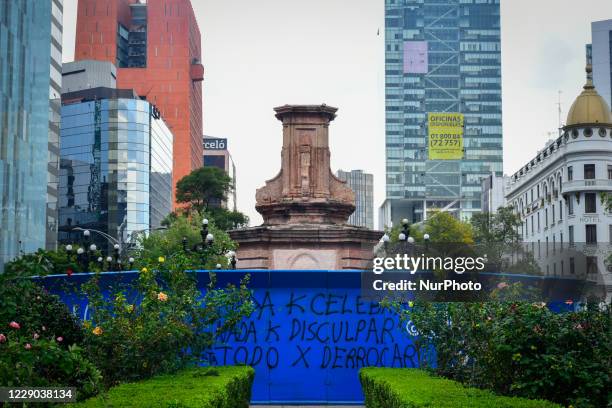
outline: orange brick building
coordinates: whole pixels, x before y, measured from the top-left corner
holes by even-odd
[[[78,0],[75,54],[75,60],[93,59],[109,61],[117,65],[117,88],[133,88],[139,96],[156,105],[174,135],[173,185],[192,170],[202,166],[202,83],[204,71],[201,61],[201,36],[190,0]]]

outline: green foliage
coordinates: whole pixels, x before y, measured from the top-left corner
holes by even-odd
[[[474,243],[473,234],[470,224],[459,220],[447,212],[435,212],[424,223],[423,233],[426,233],[430,235],[432,243],[454,243],[467,244],[469,245]]]
[[[83,338],[83,333],[79,321],[60,300],[57,296],[49,293],[40,286],[29,279],[11,278],[5,275],[0,275],[0,333],[3,333],[8,324],[13,321],[18,322],[21,327],[21,333],[27,333],[26,337],[31,338],[35,333],[42,337],[48,337],[52,338],[61,337],[65,348],[73,344],[80,344]]]
[[[248,226],[249,218],[244,214],[238,211],[231,211],[221,207],[210,207],[206,212],[205,216],[210,220],[221,230],[225,231],[244,227]]]
[[[223,201],[227,199],[227,195],[233,187],[231,177],[223,170],[219,168],[210,166],[205,166],[192,171],[192,172],[177,182],[176,187],[176,202],[189,204],[192,209],[201,212],[207,210],[211,203]]]
[[[430,235],[430,242],[434,244],[474,244],[472,229],[470,224],[459,220],[451,214],[447,212],[438,211],[431,214],[428,219],[421,224],[414,224],[410,226],[410,236],[414,238],[417,243],[423,242],[423,237],[426,233]],[[390,238],[390,243],[394,244],[400,241],[398,237],[403,228],[399,223],[391,229],[386,231]]]
[[[211,282],[203,295],[197,287],[195,275],[186,271],[192,260],[180,254],[175,256],[156,260],[143,269],[135,280],[122,286],[111,287],[109,296],[104,296],[97,275],[82,286],[89,301],[89,320],[84,323],[87,329],[84,346],[90,356],[105,356],[97,361],[107,385],[147,378],[159,374],[174,371],[201,360],[214,341],[214,336],[230,330],[241,320],[253,311],[251,293],[247,288],[249,276],[245,276],[238,287],[230,286],[217,290],[215,276],[211,273]]]
[[[201,245],[201,251],[193,251],[194,247],[202,244],[201,230],[203,217],[194,211],[188,215],[174,215],[167,229],[152,232],[147,236],[139,236],[139,248],[134,252],[135,265],[137,269],[151,265],[156,265],[160,256],[170,261],[174,260],[179,261],[185,266],[186,270],[205,269],[217,269],[218,263],[223,268],[227,268],[228,264],[227,251],[236,250],[236,246],[227,233],[217,228],[213,222],[209,222],[208,226],[209,232],[213,234],[214,238],[212,246]],[[188,252],[183,251],[182,239],[187,238]]]
[[[67,270],[71,270],[75,272],[81,271],[81,267],[78,263],[74,253],[78,248],[76,245],[72,254],[68,254],[65,250],[51,251],[40,249],[37,252],[29,254],[24,254],[12,261],[5,264],[5,274],[13,276],[44,276],[52,274],[65,274]]]
[[[85,356],[82,350],[76,345],[82,341],[83,335],[79,322],[57,296],[51,295],[30,279],[11,274],[0,275],[0,386],[73,386],[78,388],[79,396],[86,397],[97,394],[101,383],[101,374],[97,369]],[[19,326],[11,327],[11,323]]]
[[[514,213],[512,207],[500,207],[495,214],[487,213],[478,213],[473,215],[471,221],[475,242],[480,243],[500,243],[508,245],[516,243],[520,238],[517,228],[521,226],[520,216]]]
[[[466,388],[454,381],[430,376],[425,371],[414,369],[380,368],[369,367],[361,369],[359,376],[365,397],[366,408],[416,408],[425,407],[448,408],[461,407],[480,408],[552,408],[561,406],[547,401],[497,396],[488,391],[472,388]]]
[[[11,332],[8,336],[6,343],[0,343],[0,385],[15,387],[21,386],[34,387],[45,387],[49,386],[62,387],[77,387],[77,399],[84,399],[97,394],[101,387],[101,375],[99,371],[84,355],[83,351],[77,345],[72,345],[67,348],[63,347],[53,338],[41,337],[35,340]]]
[[[135,383],[123,384],[113,388],[104,394],[73,406],[81,408],[121,408],[125,407],[142,408],[247,408],[251,397],[251,389],[254,377],[254,370],[247,366],[233,366],[235,367],[195,368],[184,370],[174,375],[161,376]]]
[[[501,270],[508,272],[524,273],[534,275],[540,274],[541,271],[532,253],[520,243],[521,238],[518,229],[522,224],[519,215],[514,213],[512,207],[500,207],[496,213],[480,213],[472,215],[471,222],[477,253],[487,254],[488,262],[496,270]]]
[[[552,313],[544,304],[513,300],[525,295],[516,285],[509,285],[500,283],[497,295],[500,301],[481,303],[436,303],[416,302],[411,305],[391,303],[391,309],[399,313],[403,320],[410,320],[419,333],[416,343],[421,367],[432,367],[437,374],[459,381],[468,385],[492,390],[497,393],[532,398],[541,398],[576,407],[593,407],[606,406],[612,383],[610,373],[612,350],[612,322],[609,308],[601,309],[591,305],[577,312],[565,313]]]

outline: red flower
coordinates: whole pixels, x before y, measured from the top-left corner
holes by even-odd
[[[26,345],[24,346],[26,350],[30,350],[32,347],[30,343],[26,343],[28,344],[24,344]]]
[[[16,321],[11,321],[9,324],[10,327],[14,329],[20,329],[20,327],[19,323],[15,322]]]
[[[570,305],[574,304],[573,303],[573,300],[571,299],[569,299],[565,301],[565,304]]]
[[[66,271],[67,276],[70,276],[68,277],[72,276],[73,272],[74,271],[70,268],[69,267]]]
[[[6,336],[4,334],[0,333],[0,343],[5,343],[7,340]]]

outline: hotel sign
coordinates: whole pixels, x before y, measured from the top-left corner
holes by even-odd
[[[203,141],[203,146],[204,150],[226,150],[227,148],[227,139],[223,138],[204,138]]]
[[[464,118],[463,114],[457,113],[430,113],[428,115],[428,156],[429,160],[457,160],[463,158],[463,136]]]

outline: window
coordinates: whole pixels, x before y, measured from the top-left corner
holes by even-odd
[[[590,179],[595,179],[595,165],[593,164],[585,164],[584,167],[584,178],[585,180]]]
[[[568,181],[572,181],[573,179],[573,168],[572,166],[568,166],[567,169],[567,179]]]
[[[531,219],[531,233],[533,236],[534,232],[534,219],[532,214]]]
[[[573,203],[573,197],[570,195],[567,202],[568,204],[567,209],[568,207],[568,215],[572,215],[574,214]]]
[[[612,241],[612,224],[610,225],[609,226],[609,239],[611,243]]]
[[[537,216],[537,229],[539,233],[540,230],[540,214],[538,211]]]
[[[569,244],[572,245],[574,244],[574,226],[569,226],[568,232],[569,234]]]
[[[587,274],[596,274],[597,272],[597,257],[593,256],[587,256],[586,259],[586,270]]]
[[[612,165],[608,165],[607,167],[608,179],[611,179],[612,181]]]
[[[559,202],[559,220],[561,221],[563,218],[563,203],[562,205],[563,201],[561,199]]]
[[[563,250],[563,232],[561,232],[560,235],[560,249]]]
[[[586,230],[586,243],[589,244],[593,244],[597,243],[597,226],[593,224],[588,224],[585,226]]]
[[[585,193],[585,213],[596,213],[596,194],[594,193]]]
[[[574,257],[570,257],[569,260],[569,264],[570,274],[575,274],[575,262]]]
[[[552,222],[554,225],[555,221],[555,206],[556,205],[552,204],[552,214],[551,212],[552,218]]]
[[[545,209],[545,228],[549,227],[548,226],[548,209],[549,208]]]

